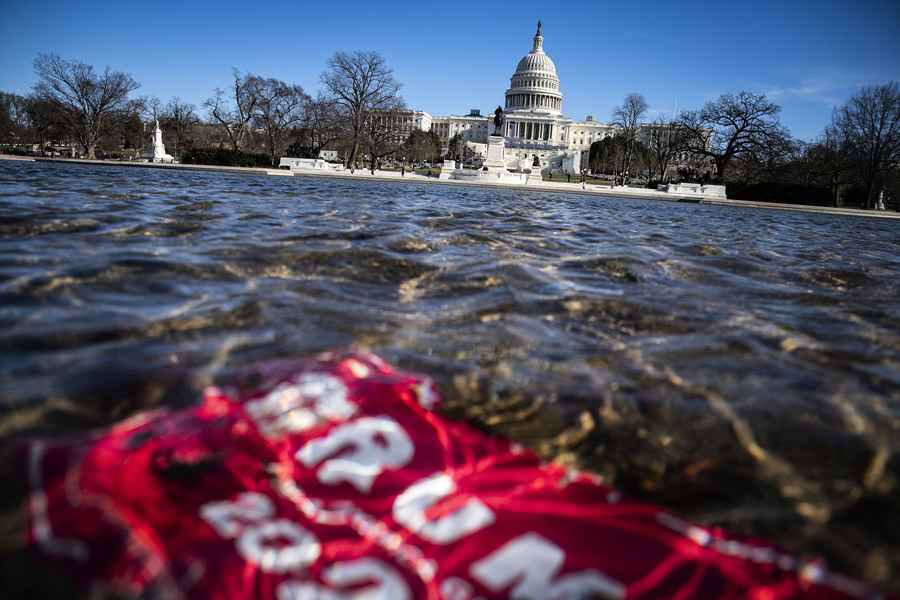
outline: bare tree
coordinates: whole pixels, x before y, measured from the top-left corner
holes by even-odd
[[[102,75],[97,75],[91,66],[81,62],[65,60],[54,54],[39,54],[33,64],[39,80],[34,89],[35,95],[56,105],[58,110],[74,137],[83,148],[88,159],[96,158],[95,153],[98,141],[111,120],[128,109],[130,93],[140,86],[127,73],[111,70],[108,66]]]
[[[54,139],[58,140],[68,136],[67,126],[63,119],[62,115],[55,102],[36,95],[32,95],[27,98],[26,110],[28,121],[28,126],[32,133],[32,140],[38,142],[43,150],[49,140]]]
[[[708,102],[702,109],[683,113],[678,121],[684,135],[685,150],[696,157],[703,157],[714,161],[717,179],[721,180],[733,159],[751,152],[758,151],[759,147],[774,146],[782,143],[788,136],[778,118],[780,107],[768,100],[765,95],[759,95],[748,92],[741,92],[737,95],[725,94],[715,101]]]
[[[258,78],[256,88],[257,99],[253,113],[254,121],[265,133],[267,141],[267,147],[274,167],[277,155],[280,151],[286,134],[289,130],[302,122],[305,109],[309,103],[310,98],[299,85],[291,85],[277,79],[272,78],[266,79]]]
[[[233,76],[232,86],[227,93],[220,88],[216,88],[214,95],[203,104],[209,112],[210,120],[219,124],[226,133],[233,150],[240,150],[244,142],[248,129],[248,125],[253,117],[258,100],[258,78],[252,74],[242,75],[236,67],[232,72]]]
[[[644,116],[649,106],[642,94],[633,93],[626,96],[623,104],[615,109],[613,113],[613,123],[619,126],[624,137],[625,144],[621,171],[624,176],[628,174],[635,156],[638,133]]]
[[[671,163],[676,160],[682,148],[684,135],[678,123],[666,119],[660,115],[651,125],[644,128],[651,172],[651,180],[653,172],[658,176],[660,181],[664,183],[668,181]]]
[[[192,104],[185,102],[179,97],[173,97],[166,105],[162,112],[162,120],[166,127],[174,132],[175,142],[173,149],[173,154],[178,157],[189,141],[191,131],[201,122],[196,113],[196,107]]]
[[[369,156],[370,171],[374,174],[379,159],[395,154],[402,147],[403,139],[402,134],[401,121],[404,117],[400,112],[403,108],[402,102],[397,101],[395,105],[385,110],[370,111],[363,126],[363,138],[366,150]]]
[[[796,162],[803,154],[803,144],[785,135],[777,135],[771,137],[767,144],[754,144],[732,162],[732,174],[729,178],[736,179],[745,185],[768,182],[785,182],[790,171],[796,166]]]
[[[861,182],[865,190],[865,206],[870,209],[875,199],[876,187],[882,186],[889,171],[897,169],[900,164],[900,90],[896,81],[878,86],[866,87],[835,112],[832,128],[836,136],[844,141],[850,158],[855,165]]]
[[[162,101],[156,96],[148,96],[140,98],[140,109],[141,115],[146,121],[153,122],[162,118],[165,110]]]
[[[356,159],[365,129],[369,123],[368,118],[371,111],[392,109],[398,102],[402,102],[399,96],[400,84],[394,79],[392,70],[387,66],[382,56],[375,52],[355,52],[351,54],[337,52],[328,60],[327,67],[321,78],[326,91],[345,112],[348,118],[352,140],[352,144],[347,157],[347,166],[353,164]]]
[[[834,206],[839,206],[841,198],[841,189],[851,183],[853,175],[853,164],[849,157],[849,148],[850,142],[844,137],[842,132],[834,127],[827,127],[820,141],[807,149],[806,157],[812,168],[813,172],[820,180],[824,180],[831,192],[832,201]]]
[[[297,130],[297,142],[290,147],[291,155],[303,158],[318,158],[322,150],[332,145],[347,134],[347,120],[341,108],[335,100],[321,93],[314,99],[309,99],[303,111],[303,118]]]

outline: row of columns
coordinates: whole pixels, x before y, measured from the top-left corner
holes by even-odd
[[[529,108],[534,107],[556,109],[560,109],[560,99],[540,94],[517,94],[512,96],[512,107],[522,107]]]
[[[506,136],[510,137],[530,140],[549,141],[553,139],[554,131],[554,125],[551,123],[544,123],[525,121],[508,121],[506,125]]]

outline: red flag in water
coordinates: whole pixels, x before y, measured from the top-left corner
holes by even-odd
[[[373,355],[353,354],[305,363],[289,371],[265,366],[259,391],[249,395],[211,387],[198,407],[180,411],[162,410],[139,415],[97,435],[64,441],[32,441],[22,456],[30,487],[28,542],[44,556],[63,562],[79,582],[166,598],[388,599],[565,598],[849,598],[873,596],[865,585],[828,572],[820,562],[800,562],[772,545],[690,524],[660,508],[625,498],[592,475],[541,463],[531,452],[435,414],[439,396],[429,379],[398,372]]]

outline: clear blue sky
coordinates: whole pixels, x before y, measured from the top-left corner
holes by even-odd
[[[900,79],[900,4],[899,0],[815,1],[795,0],[736,2],[682,0],[675,2],[596,1],[590,2],[473,2],[305,1],[176,2],[0,0],[0,90],[26,93],[34,82],[32,59],[41,51],[130,72],[142,85],[138,93],[167,99],[177,95],[199,106],[215,87],[226,85],[231,67],[280,78],[315,92],[327,57],[337,50],[378,50],[394,69],[408,105],[438,115],[466,113],[470,107],[490,111],[500,103],[518,59],[529,51],[537,18],[544,20],[545,48],[557,65],[563,88],[565,115],[581,119],[588,113],[603,121],[628,92],[642,92],[653,112],[698,106],[724,92],[746,90],[766,93],[783,107],[782,119],[796,137],[813,138],[824,128],[834,108],[862,85]]]

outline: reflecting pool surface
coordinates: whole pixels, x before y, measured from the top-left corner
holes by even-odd
[[[428,373],[441,384],[450,414],[526,443],[549,458],[598,471],[619,488],[710,524],[768,537],[797,552],[824,554],[835,568],[897,590],[890,577],[900,566],[900,221],[547,193],[431,185],[239,175],[132,168],[0,162],[0,437],[5,438],[80,430],[115,421],[144,407],[191,402],[197,388],[253,361],[299,356],[354,345],[367,347],[405,368]]]

